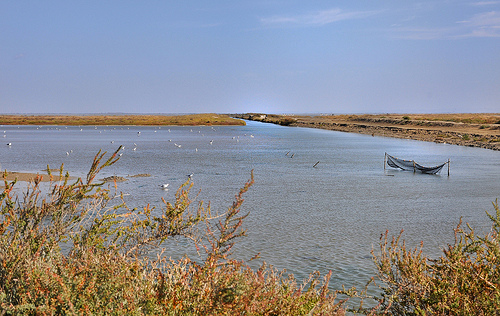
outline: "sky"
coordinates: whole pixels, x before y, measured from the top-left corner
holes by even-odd
[[[500,112],[500,1],[448,0],[425,1],[373,0],[342,1],[302,0],[161,0],[104,0],[70,1],[0,0],[0,113],[171,113],[241,113],[256,112],[281,114],[290,113],[441,113]]]

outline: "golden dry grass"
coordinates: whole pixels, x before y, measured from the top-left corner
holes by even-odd
[[[224,114],[216,114],[211,113],[207,114],[196,114],[171,116],[165,115],[0,115],[0,125],[64,125],[69,126],[92,125],[138,125],[142,126],[175,125],[186,126],[209,125],[245,125],[244,121],[232,118]]]

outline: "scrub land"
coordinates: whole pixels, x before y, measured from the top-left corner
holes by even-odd
[[[234,114],[233,117],[290,126],[319,128],[338,131],[359,133],[368,135],[412,139],[416,140],[484,148],[494,150],[500,150],[500,113],[485,114],[481,113],[451,114],[373,114],[351,115],[319,115],[315,116],[297,115],[281,115],[254,113],[245,114]]]

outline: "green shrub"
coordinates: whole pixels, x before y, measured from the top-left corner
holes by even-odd
[[[493,204],[496,212],[495,216],[488,214],[492,222],[492,228],[490,233],[483,237],[476,236],[472,228],[467,225],[467,229],[462,229],[461,220],[455,231],[455,243],[443,251],[443,255],[437,259],[430,259],[423,255],[421,247],[413,249],[407,249],[404,241],[400,241],[401,235],[389,242],[386,234],[381,238],[380,251],[374,258],[378,269],[383,291],[381,302],[383,311],[392,315],[493,315],[497,313],[500,307],[500,211],[496,200]]]

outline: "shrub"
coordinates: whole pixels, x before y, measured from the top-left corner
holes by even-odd
[[[105,154],[100,152],[96,155],[86,179],[69,183],[69,174],[64,175],[62,182],[51,182],[49,193],[43,198],[39,187],[40,177],[30,184],[22,199],[11,195],[16,182],[6,183],[0,198],[0,315],[19,315],[57,314],[62,315],[90,314],[143,315],[230,315],[234,314],[261,315],[343,315],[345,311],[342,300],[337,299],[336,293],[328,290],[329,273],[322,279],[314,272],[307,281],[299,285],[294,278],[265,265],[255,272],[241,261],[230,258],[231,249],[237,239],[245,236],[241,221],[249,214],[240,215],[244,193],[253,185],[253,176],[240,191],[227,211],[219,215],[213,215],[209,206],[205,208],[202,202],[194,207],[188,195],[193,184],[190,180],[180,187],[173,203],[165,202],[159,210],[147,206],[140,210],[127,208],[126,204],[108,205],[112,199],[111,188],[103,188],[103,183],[94,183],[97,173],[104,168],[117,162],[119,149],[103,162]],[[177,261],[168,260],[161,247],[174,237],[186,238],[205,251],[205,259],[200,262],[187,258]],[[157,250],[157,259],[149,259],[145,254],[150,250]],[[63,242],[71,249],[64,252],[59,248]],[[64,173],[61,165],[60,176]]]
[[[421,246],[414,249],[407,249],[404,241],[400,241],[401,235],[389,242],[386,234],[381,237],[380,252],[374,258],[378,270],[379,278],[383,283],[381,287],[383,291],[381,299],[382,309],[392,315],[495,315],[500,307],[500,212],[497,200],[494,204],[496,215],[488,215],[492,222],[492,228],[490,233],[483,237],[476,236],[473,229],[467,225],[467,229],[463,229],[460,221],[455,231],[455,243],[443,251],[443,255],[437,259],[430,259],[423,255]]]
[[[296,123],[296,119],[292,118],[283,118],[283,119],[279,121],[279,124],[283,126],[288,126],[294,123]]]

